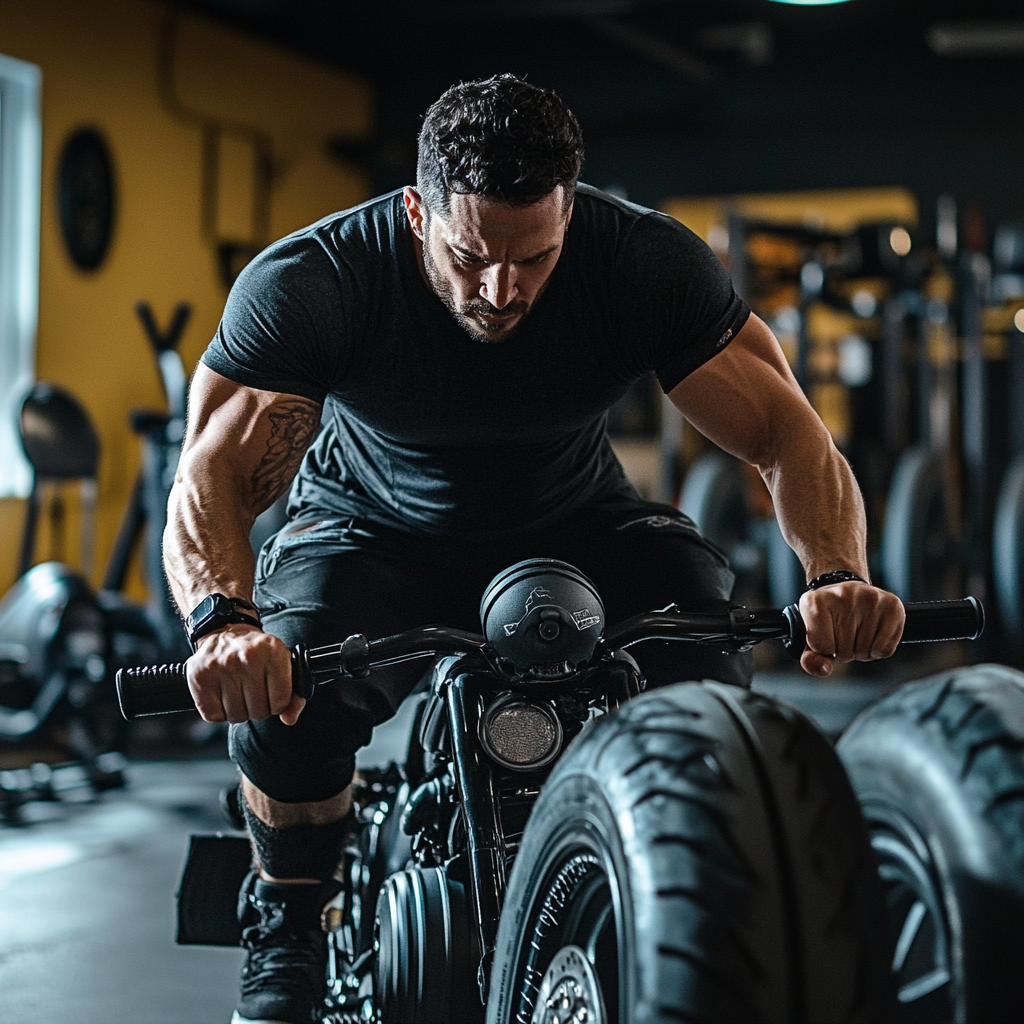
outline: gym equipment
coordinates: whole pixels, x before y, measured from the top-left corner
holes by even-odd
[[[366,676],[380,666],[434,656],[424,707],[414,721],[405,768],[367,778],[356,793],[358,830],[345,855],[348,890],[323,908],[329,941],[327,1021],[379,1020],[384,1024],[457,1020],[505,1024],[525,1020],[553,1022],[568,997],[577,1021],[633,1020],[637,1006],[658,1005],[672,1019],[875,1020],[884,1018],[887,991],[881,893],[855,797],[827,740],[799,712],[764,696],[714,682],[676,684],[640,697],[644,684],[627,648],[652,637],[744,650],[766,639],[782,639],[796,658],[805,650],[799,609],[682,615],[675,608],[637,615],[605,631],[601,596],[579,570],[553,559],[529,559],[495,576],[481,599],[482,634],[431,625],[375,641],[359,635],[314,651],[298,644],[292,651],[293,689],[316,701],[316,687]],[[245,865],[241,837],[226,837],[221,858],[204,843],[208,882],[187,867],[180,914],[191,935],[237,942],[225,893],[237,892]],[[182,665],[119,671],[118,690],[126,718],[192,707]],[[904,642],[980,634],[981,606],[969,600],[908,609]]]
[[[135,309],[157,361],[160,378],[168,407],[166,412],[134,409],[130,415],[131,428],[143,440],[142,460],[104,572],[101,595],[111,617],[123,664],[138,664],[164,657],[187,657],[189,652],[179,615],[168,588],[162,565],[162,543],[168,496],[173,483],[185,428],[187,377],[177,346],[192,313],[189,303],[178,303],[166,331],[158,330],[149,303],[139,302]],[[143,568],[149,594],[144,616],[137,606],[120,598],[133,552],[141,541],[143,545]],[[154,640],[159,651],[154,655],[151,649]]]
[[[32,564],[39,518],[43,508],[43,493],[48,483],[79,482],[82,504],[80,561],[84,575],[88,576],[92,568],[95,527],[96,479],[99,455],[99,439],[85,410],[71,395],[54,385],[42,383],[36,385],[22,402],[19,420],[19,432],[23,448],[33,470],[33,482],[29,497],[18,563],[18,577],[23,576]],[[55,533],[62,534],[64,511],[63,499],[57,495],[51,508],[51,521]]]
[[[1024,674],[1004,666],[987,664],[952,671],[905,686],[861,714],[838,741],[837,749],[863,808],[886,894],[887,914],[894,943],[892,967],[898,995],[894,1024],[983,1024],[1024,1019],[1024,990],[1018,973],[1024,950],[1024,794]]]
[[[84,575],[54,561],[32,566],[38,523],[44,509],[43,492],[52,483],[80,480],[83,497],[82,530],[83,563],[91,562],[99,442],[86,412],[71,395],[52,384],[36,384],[23,401],[19,421],[23,447],[34,474],[19,558],[19,579],[0,603],[0,743],[48,749],[50,757],[73,759],[60,767],[78,767],[82,782],[97,791],[123,785],[123,758],[114,753],[123,746],[124,728],[117,716],[110,667],[111,646],[107,618]],[[0,771],[0,819],[14,820],[22,803],[32,799],[56,799],[54,765],[40,763],[33,771]],[[54,497],[54,533],[63,534],[63,504]]]
[[[880,564],[886,587],[903,600],[919,599],[929,593],[948,596],[958,573],[958,565],[954,557],[956,549],[952,544],[947,494],[948,486],[942,458],[920,446],[914,446],[902,455],[897,463],[889,490],[883,534]]]
[[[705,453],[692,465],[683,483],[678,500],[679,509],[692,520],[704,536],[724,551],[737,578],[732,598],[740,604],[767,599],[774,605],[785,606],[798,600],[806,582],[804,570],[797,557],[785,540],[776,519],[759,517],[751,506],[745,468],[740,461],[723,452],[716,450]]]
[[[948,428],[941,415],[952,406],[953,379],[948,364],[937,374],[930,357],[934,334],[946,330],[946,308],[939,301],[928,306],[920,297],[926,262],[907,227],[892,221],[867,222],[844,234],[793,224],[748,219],[733,215],[729,222],[730,269],[736,287],[770,323],[778,318],[777,332],[788,349],[796,378],[814,402],[851,463],[865,496],[872,567],[907,601],[951,592],[956,550],[947,499],[949,487],[923,492],[946,473],[941,453],[925,471],[919,454],[909,454],[913,392],[907,385],[904,355],[908,326],[917,334],[918,442],[940,453],[948,448]],[[803,587],[803,569],[782,538],[778,525],[756,522],[750,540],[760,548],[772,603],[792,601]],[[866,322],[865,335],[826,345],[811,335],[816,313],[827,324],[838,315]],[[859,373],[850,372],[843,354],[857,342]],[[921,537],[920,503],[930,509],[926,537]],[[907,461],[894,468],[901,452]]]
[[[1006,336],[1009,349],[1007,388],[1009,398],[1007,423],[1000,425],[1008,439],[1008,461],[995,503],[992,556],[993,583],[1002,626],[1017,654],[1024,652],[1024,312],[1024,231],[1022,227],[1005,225],[996,230],[994,242],[993,302],[1002,304],[1014,314]]]
[[[955,254],[949,251],[950,217],[955,240],[956,211],[947,196],[939,202],[937,235],[939,250],[922,269],[919,283],[890,301],[883,317],[885,344],[885,396],[894,402],[885,419],[885,441],[894,446],[905,439],[914,441],[898,455],[886,499],[879,563],[884,584],[906,602],[925,596],[950,597],[959,586],[963,548],[954,519],[954,480],[950,471],[953,411],[956,407],[956,355],[951,304],[956,282],[949,265]],[[909,399],[901,378],[905,371],[903,357],[908,325],[915,343],[916,386]],[[914,429],[909,429],[903,415],[916,411]]]
[[[1009,467],[1003,481],[996,506],[993,534],[993,561],[996,598],[1003,627],[1018,647],[1024,646],[1024,455],[1020,455]]]

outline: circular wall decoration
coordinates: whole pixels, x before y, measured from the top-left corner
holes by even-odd
[[[70,256],[76,267],[85,271],[96,270],[102,263],[108,250],[113,230],[115,199],[113,166],[108,146],[102,135],[95,128],[83,128],[74,132],[64,143],[58,169],[58,207],[63,236]]]

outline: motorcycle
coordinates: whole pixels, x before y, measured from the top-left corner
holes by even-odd
[[[362,776],[355,790],[359,826],[340,865],[348,884],[322,913],[330,951],[324,1021],[420,1024],[451,1020],[492,1024],[624,1024],[635,1021],[876,1021],[885,1018],[892,992],[882,891],[857,799],[830,744],[798,710],[765,696],[713,681],[681,683],[644,693],[644,677],[628,648],[655,638],[741,650],[774,638],[798,658],[806,638],[798,608],[693,615],[669,606],[607,628],[601,599],[591,582],[570,564],[531,558],[495,576],[481,599],[482,634],[433,625],[372,641],[358,634],[330,647],[292,649],[292,685],[309,700],[317,688],[415,658],[432,658],[403,764]],[[179,896],[178,941],[237,945],[236,892],[252,861],[246,838],[194,837]],[[192,709],[182,664],[121,670],[117,690],[125,718]],[[984,624],[981,605],[969,599],[909,606],[903,642],[978,637]]]

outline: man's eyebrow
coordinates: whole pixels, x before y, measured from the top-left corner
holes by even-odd
[[[484,262],[488,262],[485,257],[478,253],[451,242],[447,242],[449,249],[458,255],[467,258]],[[543,257],[555,251],[558,247],[558,242],[541,251],[516,262],[528,262],[541,259]]]
[[[480,260],[485,259],[480,254],[455,244],[448,242],[448,247],[454,252],[459,255],[473,259]]]

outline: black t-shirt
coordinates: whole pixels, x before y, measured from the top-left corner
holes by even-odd
[[[745,322],[750,310],[735,294],[729,276],[707,245],[679,222],[580,184],[564,246],[547,287],[511,339],[493,344],[476,340],[463,329],[421,278],[400,191],[333,215],[270,246],[245,269],[231,290],[219,329],[202,360],[214,371],[242,385],[328,403],[327,424],[303,463],[291,496],[290,511],[366,516],[415,531],[486,534],[547,526],[595,499],[633,493],[606,438],[607,411],[639,377],[653,369],[666,392],[725,346]]]

